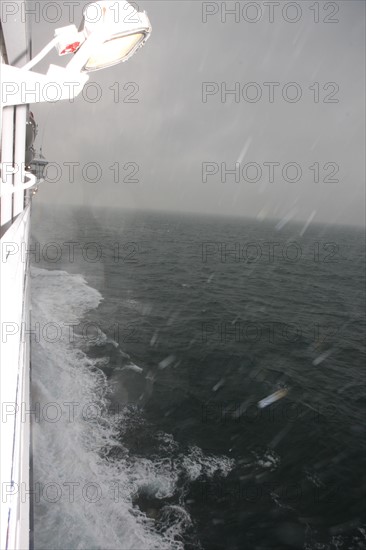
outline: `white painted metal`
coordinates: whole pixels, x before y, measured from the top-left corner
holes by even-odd
[[[29,417],[21,417],[22,408],[30,409],[29,372],[29,341],[25,329],[29,329],[29,310],[28,267],[25,253],[28,245],[30,218],[30,206],[23,210],[24,187],[36,183],[35,177],[29,178],[22,168],[25,158],[26,106],[16,107],[10,106],[2,109],[1,140],[1,223],[2,235],[0,243],[0,319],[1,335],[0,358],[0,389],[1,405],[0,432],[0,470],[2,498],[0,504],[0,550],[29,550],[29,497],[25,492],[29,488],[29,462],[30,428]],[[3,19],[4,12],[2,9],[1,36],[2,51],[1,60],[1,81],[4,82],[4,69],[10,64],[21,66],[29,60],[29,37],[26,25],[21,15],[23,2],[16,0],[11,3],[14,14]]]
[[[1,97],[3,105],[25,105],[30,103],[51,102],[68,99],[69,100],[78,96],[89,78],[88,75],[72,71],[65,68],[51,64],[46,75],[21,69],[8,65],[2,65]]]
[[[13,165],[13,147],[14,125],[14,107],[5,107],[2,111],[2,124],[1,147],[1,159],[2,163],[1,178],[2,183],[6,186],[13,185],[13,172],[10,170]],[[12,194],[6,194],[8,195],[1,198],[1,226],[4,226],[12,220]]]
[[[88,70],[98,70],[105,67],[126,61],[133,56],[137,49],[143,46],[150,36],[152,29],[149,19],[146,13],[137,11],[136,7],[125,0],[98,0],[95,2],[87,5],[84,11],[84,19],[82,25],[82,33],[85,41],[73,57],[66,68],[79,71]],[[90,57],[97,57],[98,53],[104,42],[133,35],[140,34],[144,37],[122,58],[113,60],[108,63],[92,69],[85,68]]]
[[[15,188],[14,192],[13,207],[13,217],[17,216],[24,208],[24,192],[23,188],[25,152],[26,134],[27,107],[25,106],[19,106],[15,108],[15,120],[16,132],[15,139],[14,162],[15,170],[13,183]]]
[[[24,191],[40,183],[35,175],[27,171],[23,171],[23,176],[25,180],[25,183],[22,183],[17,187],[18,191],[22,190]],[[7,187],[2,187],[1,194],[1,198],[6,197],[4,196],[10,195],[10,196],[14,194],[15,187],[13,186],[9,186]]]
[[[28,206],[5,233],[1,239],[0,254],[1,276],[0,284],[1,304],[0,314],[1,330],[1,346],[0,351],[1,365],[0,374],[1,418],[0,443],[0,469],[2,485],[2,497],[0,505],[1,536],[0,548],[8,550],[27,550],[29,542],[29,497],[24,492],[29,489],[29,415],[22,418],[22,411],[30,409],[29,392],[29,361],[26,361],[29,347],[28,335],[29,325],[28,261],[26,253],[29,235],[30,206]]]

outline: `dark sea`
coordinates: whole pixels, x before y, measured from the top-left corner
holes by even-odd
[[[365,488],[365,234],[358,228],[299,224],[151,212],[126,212],[88,207],[47,207],[34,203],[32,221],[32,399],[37,415],[33,422],[34,508],[34,549],[87,550],[221,550],[366,549]]]

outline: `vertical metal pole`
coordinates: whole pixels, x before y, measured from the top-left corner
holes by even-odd
[[[1,145],[2,149],[1,154],[1,164],[2,162],[1,178],[3,183],[13,185],[13,174],[9,172],[12,165],[13,167],[13,153],[14,121],[14,107],[4,107],[2,113],[2,126]],[[13,198],[11,193],[7,193],[1,197],[1,228],[12,220],[12,202]]]
[[[15,107],[15,138],[14,161],[16,170],[14,176],[14,188],[13,217],[17,216],[24,208],[24,191],[20,190],[16,191],[16,187],[24,183],[24,170],[26,135],[27,106],[25,105]]]

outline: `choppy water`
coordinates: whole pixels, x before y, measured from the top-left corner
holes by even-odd
[[[33,427],[36,495],[35,510],[35,549],[238,549],[333,548],[353,549],[366,547],[364,462],[365,454],[364,237],[360,230],[342,227],[288,225],[278,230],[275,223],[146,213],[123,213],[111,210],[63,209],[43,210],[38,204],[33,215],[32,321],[34,332],[32,348],[32,400],[39,405],[39,416]],[[258,402],[282,387],[288,395],[266,408],[258,408]]]

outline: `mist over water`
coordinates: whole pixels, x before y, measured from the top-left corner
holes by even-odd
[[[35,506],[35,548],[80,549],[155,549],[355,548],[365,548],[363,469],[365,394],[363,367],[365,358],[363,293],[364,281],[363,239],[359,230],[343,227],[288,225],[276,230],[273,224],[222,218],[203,218],[152,213],[122,213],[117,211],[55,208],[44,213],[39,207],[33,215],[32,322],[48,328],[32,346],[32,399],[41,406],[40,421],[33,423],[34,481],[43,489]],[[283,398],[261,409],[257,403],[281,389]],[[51,420],[59,409],[57,422]]]

